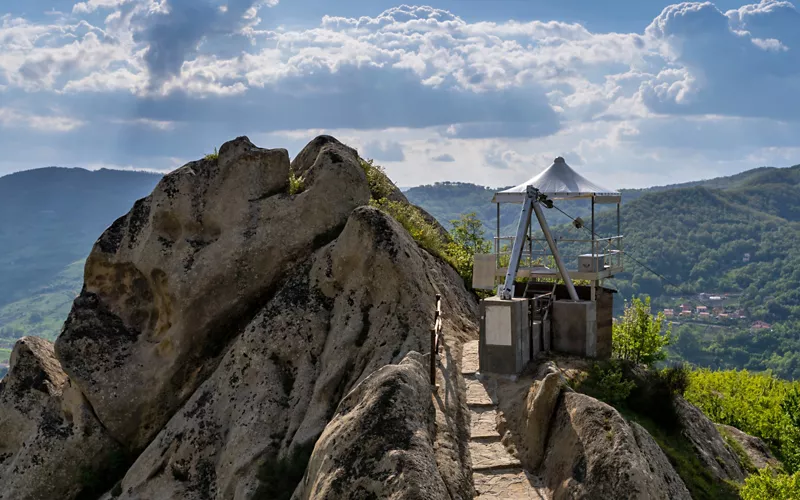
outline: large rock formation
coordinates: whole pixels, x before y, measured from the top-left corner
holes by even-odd
[[[381,399],[378,395],[387,388],[363,381],[384,366],[399,363],[410,351],[427,351],[434,295],[439,292],[448,306],[448,331],[466,336],[474,326],[459,319],[475,313],[471,301],[453,270],[418,247],[397,222],[374,208],[362,207],[354,211],[341,235],[289,275],[282,287],[246,327],[224,357],[214,374],[200,387],[137,460],[121,483],[122,498],[151,498],[168,492],[168,496],[188,499],[219,495],[223,498],[246,498],[273,487],[258,479],[265,456],[290,456],[296,449],[313,445],[335,414],[344,419],[342,398],[349,393],[346,421],[364,432],[362,446],[402,450],[423,463],[437,463],[430,427],[434,424],[429,385],[424,385],[426,370],[417,362],[407,361],[399,372],[388,370],[400,379],[386,384],[409,385]],[[407,413],[414,432],[426,431],[419,442],[395,443],[392,435],[378,433],[378,427],[368,427],[378,411]],[[354,439],[351,426],[346,439],[333,437],[320,440],[313,455],[334,457],[349,450],[341,443]],[[435,490],[446,484],[457,492],[470,489],[465,475],[441,477],[428,469],[428,479]],[[371,470],[365,465],[339,474],[364,475],[365,482],[393,487],[377,465]],[[444,447],[461,437],[458,429],[440,429]],[[464,471],[463,457],[455,456],[455,464],[442,470]],[[382,402],[378,408],[372,404],[376,398]],[[334,437],[344,431],[330,430]],[[328,482],[319,476],[313,481]]]
[[[213,371],[218,357],[273,293],[292,266],[337,236],[353,209],[370,199],[365,177],[352,150],[334,141],[323,146],[307,167],[305,192],[294,196],[287,195],[290,160],[286,151],[255,148],[246,137],[223,144],[217,158],[195,161],[165,176],[150,196],[137,202],[129,214],[117,220],[98,240],[86,262],[84,287],[56,343],[56,352],[70,378],[80,388],[111,435],[133,451],[144,448],[178,408]]]
[[[27,336],[17,342],[12,353],[9,372],[0,383],[0,500],[71,498],[102,486],[102,476],[107,473],[115,460],[124,462],[124,457],[117,443],[112,440],[98,421],[80,392],[73,387],[55,357],[52,344],[44,340]]]

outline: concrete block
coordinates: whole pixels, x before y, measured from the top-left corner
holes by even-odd
[[[586,357],[595,357],[597,345],[596,304],[590,301],[581,301],[577,302],[558,300],[553,303],[552,330],[552,349],[558,352]]]
[[[542,326],[542,340],[543,350],[546,352],[550,352],[552,348],[551,345],[552,333],[552,321],[548,318],[543,321]]]
[[[520,298],[509,300],[502,300],[498,297],[491,297],[481,301],[480,310],[480,319],[479,365],[481,373],[518,374],[530,360],[531,343],[528,313],[528,300]]]
[[[542,326],[543,326],[541,321],[533,321],[532,324],[531,339],[531,343],[532,347],[531,352],[532,356],[536,356],[538,354],[542,351]]]

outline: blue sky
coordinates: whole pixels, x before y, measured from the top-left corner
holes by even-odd
[[[727,1],[671,4],[648,1],[439,0],[417,6],[381,0],[335,1],[329,0],[4,0],[0,20],[0,174],[48,165],[172,170],[236,136],[245,134],[262,147],[285,147],[293,154],[320,132],[332,134],[385,166],[396,183],[407,186],[443,180],[460,180],[495,186],[515,184],[535,174],[560,155],[587,176],[610,187],[637,187],[714,177],[765,165],[788,166],[800,163],[800,12],[791,2],[766,0],[756,3]]]

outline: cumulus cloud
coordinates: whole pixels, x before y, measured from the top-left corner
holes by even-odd
[[[25,131],[49,129],[51,147],[75,148],[81,134],[92,134],[97,163],[129,164],[125,155],[193,155],[199,144],[212,145],[226,137],[293,131],[302,136],[310,129],[347,129],[386,160],[428,165],[417,173],[458,176],[468,168],[480,168],[504,178],[529,177],[532,165],[546,166],[558,152],[575,152],[587,165],[614,165],[618,156],[633,158],[644,165],[668,162],[664,147],[718,154],[725,134],[752,149],[737,149],[740,158],[778,158],[771,151],[755,154],[752,148],[775,147],[785,156],[794,145],[792,123],[800,116],[800,27],[797,9],[788,1],[766,0],[723,13],[710,2],[669,5],[651,24],[631,33],[595,33],[578,23],[530,21],[476,22],[439,8],[402,5],[369,17],[326,17],[306,28],[269,28],[258,17],[276,15],[275,0],[192,1],[188,0],[84,0],[75,4],[70,15],[29,19],[7,15],[0,18],[0,90],[5,107],[46,121],[18,120]],[[379,132],[392,127],[416,131],[449,144],[444,151],[416,145]],[[9,144],[25,135],[13,135],[6,117],[2,140]],[[459,151],[459,162],[445,161],[451,151]]]
[[[137,38],[147,46],[144,57],[153,85],[160,85],[165,79],[178,74],[184,62],[197,54],[201,42],[211,37],[230,37],[239,34],[246,28],[251,28],[259,23],[258,12],[265,5],[274,6],[278,0],[229,0],[222,9],[206,0],[166,0],[165,8],[153,15],[147,17],[147,22]]]
[[[795,120],[800,116],[800,100],[795,97],[800,91],[800,13],[794,5],[786,1],[764,0],[758,4],[747,5],[724,13],[710,3],[684,3],[667,7],[644,32],[660,50],[669,64],[655,78],[643,84],[642,97],[647,106],[654,112],[672,114],[721,114],[748,117],[764,117]]]
[[[455,158],[450,154],[444,153],[446,154],[442,154],[435,156],[432,157],[431,160],[437,162],[443,162],[447,163],[451,162],[455,162]]]

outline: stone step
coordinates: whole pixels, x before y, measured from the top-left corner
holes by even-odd
[[[495,407],[471,409],[471,438],[488,438],[492,437],[500,439],[500,435],[496,427],[497,413]]]
[[[467,342],[463,345],[462,352],[461,374],[473,374],[479,371],[479,340]]]
[[[465,380],[466,386],[466,401],[469,406],[493,406],[495,402],[487,390],[488,382],[479,380],[466,378]]]
[[[499,439],[491,439],[487,440],[473,439],[469,444],[473,471],[479,471],[497,469],[504,469],[514,467],[521,467],[520,462],[508,452]]]
[[[503,469],[488,471],[473,472],[474,486],[477,494],[476,498],[491,500],[547,500],[550,496],[541,479],[534,476],[523,470],[516,469]]]

